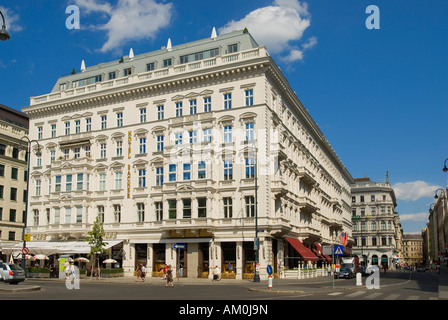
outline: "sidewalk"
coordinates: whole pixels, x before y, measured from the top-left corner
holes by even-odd
[[[211,285],[215,286],[230,285],[246,286],[249,291],[258,292],[284,293],[288,294],[313,293],[347,290],[361,290],[365,289],[365,281],[367,277],[363,277],[363,285],[359,286],[356,285],[356,279],[334,279],[330,276],[321,276],[316,278],[296,279],[273,279],[272,284],[272,289],[268,289],[268,280],[262,280],[258,283],[250,280],[223,279],[219,281],[213,281],[209,279],[191,278],[174,278],[174,284],[183,286],[202,285]],[[164,285],[164,280],[160,278],[148,278],[143,282],[137,282],[136,277],[124,276],[126,277],[91,279],[90,277],[80,280],[81,283],[86,282],[102,284],[111,283],[119,283],[134,284],[140,286],[159,286]],[[13,292],[32,291],[41,290],[38,282],[53,281],[65,282],[65,279],[48,278],[46,279],[27,279],[18,285],[0,284],[0,293],[5,292]],[[385,275],[381,274],[381,286],[387,286],[404,284],[409,281],[408,272],[398,271],[391,271]],[[445,268],[440,274],[439,297],[444,298],[448,298],[448,268]],[[393,277],[394,273],[402,273],[402,278]]]
[[[440,267],[439,280],[439,299],[448,299],[448,267],[445,265],[444,265]]]

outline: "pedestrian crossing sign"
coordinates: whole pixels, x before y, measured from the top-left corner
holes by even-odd
[[[334,248],[334,255],[343,255],[343,245],[335,245]]]

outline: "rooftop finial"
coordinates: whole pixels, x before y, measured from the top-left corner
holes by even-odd
[[[386,178],[386,183],[389,183],[389,172],[387,169]]]
[[[129,54],[129,59],[132,60],[134,59],[134,53],[132,48],[131,47]]]
[[[167,45],[167,50],[170,51],[172,50],[172,47],[171,40],[169,37]]]
[[[86,68],[85,63],[84,59],[83,61],[82,59],[81,68],[81,72],[84,72]]]
[[[216,39],[217,35],[217,33],[215,28],[214,26],[212,32],[211,37],[212,39]]]

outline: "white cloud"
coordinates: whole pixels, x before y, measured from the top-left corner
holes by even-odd
[[[24,29],[19,23],[19,16],[11,10],[7,8],[0,6],[0,10],[3,14],[5,19],[6,29],[9,33],[22,31]],[[1,17],[0,18],[0,29],[3,24]]]
[[[302,3],[297,0],[275,0],[271,6],[259,8],[251,12],[239,21],[232,20],[224,26],[218,29],[219,33],[227,33],[236,30],[248,29],[255,39],[260,45],[265,45],[270,53],[275,54],[283,54],[282,60],[289,62],[303,59],[303,50],[312,48],[317,42],[317,38],[313,37],[300,47],[296,44],[291,44],[302,39],[304,31],[310,26],[310,14],[306,3]]]
[[[172,11],[172,3],[158,3],[154,0],[121,0],[114,6],[109,3],[104,3],[98,0],[76,0],[76,4],[88,14],[94,12],[103,14],[109,18],[108,22],[95,28],[99,30],[107,31],[107,40],[103,45],[100,51],[104,52],[119,48],[127,41],[131,40],[154,39],[158,30],[169,25],[171,21]]]
[[[419,213],[403,214],[399,214],[400,220],[402,222],[406,221],[421,222],[427,222],[428,220],[429,213],[427,212],[421,212]]]
[[[436,189],[440,186],[430,185],[423,181],[412,181],[414,182],[398,183],[394,184],[392,187],[398,200],[404,200],[415,201],[421,198],[434,197]]]

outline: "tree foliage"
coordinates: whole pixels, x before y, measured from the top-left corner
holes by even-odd
[[[97,216],[92,228],[92,229],[88,234],[85,240],[89,243],[90,247],[90,256],[93,255],[97,264],[98,271],[100,270],[99,265],[99,260],[97,260],[97,255],[101,255],[107,252],[106,251],[105,247],[108,243],[104,241],[105,234],[103,226],[99,219],[99,216]],[[98,276],[99,278],[99,271]]]

